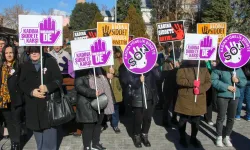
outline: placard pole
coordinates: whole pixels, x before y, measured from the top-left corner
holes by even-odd
[[[145,89],[145,82],[146,81],[142,82],[143,88],[143,93],[145,106],[145,109],[147,109],[147,101]],[[143,73],[142,76],[144,76]]]
[[[176,69],[176,63],[175,52],[174,41],[172,41],[173,52],[174,62],[174,66]]]
[[[198,81],[199,80],[200,66],[200,59],[198,62],[197,75],[196,80]],[[197,101],[197,95],[195,95],[195,104]]]
[[[96,78],[95,66],[93,69],[94,77],[94,79],[96,91],[97,93],[98,90]],[[97,95],[97,99],[98,111],[99,115],[100,113],[99,99]]]
[[[117,0],[115,0],[115,23],[117,23]]]
[[[40,60],[41,64],[40,62],[40,67],[41,73],[40,71],[41,75],[41,85],[45,84],[43,82],[43,71],[44,73],[43,66],[43,53],[42,46],[40,46]]]
[[[237,77],[236,76],[236,69],[234,68],[233,76]],[[235,100],[236,96],[236,93],[234,91],[234,96],[233,100]],[[236,84],[234,82],[234,88],[236,88]]]

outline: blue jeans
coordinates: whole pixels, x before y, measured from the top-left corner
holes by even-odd
[[[55,128],[49,128],[51,129],[47,129],[40,131],[33,131],[35,138],[37,146],[37,150],[58,150],[57,145],[57,129]]]
[[[247,81],[247,85],[244,87],[240,89],[240,96],[238,104],[236,116],[240,116],[242,107],[242,104],[245,98],[246,102],[246,112],[247,118],[250,118],[250,81]]]
[[[117,104],[114,104],[114,114],[113,112],[112,117],[111,126],[114,127],[118,127],[119,119],[119,103],[115,103]]]

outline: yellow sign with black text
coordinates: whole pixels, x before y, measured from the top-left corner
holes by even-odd
[[[110,36],[112,37],[113,45],[113,46],[117,46],[126,45],[129,43],[129,24],[127,23],[114,23],[102,22],[98,22],[97,25],[97,37],[105,37]]]
[[[227,24],[224,22],[220,22],[222,23],[198,23],[197,26],[197,34],[214,34],[219,36],[218,40],[218,44],[220,44],[220,43],[224,38],[225,36],[226,38],[227,28]]]

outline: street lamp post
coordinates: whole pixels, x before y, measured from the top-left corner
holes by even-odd
[[[115,23],[117,23],[117,0],[115,0]]]

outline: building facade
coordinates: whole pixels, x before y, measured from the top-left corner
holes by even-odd
[[[147,30],[146,31],[150,38],[152,38],[153,34],[153,27],[151,23],[152,13],[151,15],[152,7],[151,0],[141,0],[141,8],[142,16],[144,20]]]

